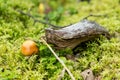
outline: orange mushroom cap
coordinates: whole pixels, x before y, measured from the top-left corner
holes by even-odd
[[[37,46],[35,42],[31,40],[27,40],[22,44],[21,48],[22,54],[26,56],[30,56],[34,54],[38,53],[38,51],[39,51]]]

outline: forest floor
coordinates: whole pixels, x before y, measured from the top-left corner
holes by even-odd
[[[78,47],[76,49],[77,54],[80,54],[78,58],[77,57],[77,62],[70,60],[66,59],[65,55],[68,54],[73,54],[72,50],[67,49],[58,51],[55,50],[55,51],[63,61],[72,73],[76,80],[83,80],[81,75],[80,74],[83,70],[90,69],[92,70],[95,76],[101,76],[101,80],[120,80],[120,1],[118,0],[91,0],[90,4],[86,1],[78,2],[80,0],[57,0],[59,1],[53,0],[47,1],[47,6],[51,6],[49,7],[53,9],[47,14],[46,14],[42,12],[42,8],[39,8],[39,6],[40,2],[36,0],[4,0],[0,0],[0,80],[56,80],[59,76],[62,70],[63,70],[63,66],[58,62],[51,52],[47,47],[47,46],[39,42],[37,42],[37,45],[39,49],[39,53],[36,55],[29,56],[25,56],[21,54],[21,46],[25,39],[32,39],[30,40],[40,41],[40,37],[44,35],[45,34],[44,29],[49,27],[51,27],[40,23],[37,23],[33,25],[34,21],[29,16],[20,14],[17,10],[22,10],[20,11],[28,12],[31,7],[33,7],[30,12],[36,19],[45,21],[45,17],[47,17],[49,22],[56,25],[60,26],[64,26],[78,22],[90,14],[101,15],[105,15],[107,16],[95,17],[91,17],[87,19],[94,21],[98,23],[108,30],[113,37],[109,40],[104,37],[105,36],[100,36],[100,37],[82,44]],[[62,80],[70,80],[70,76],[66,72]]]

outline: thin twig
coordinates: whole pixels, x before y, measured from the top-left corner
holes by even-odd
[[[88,18],[91,17],[102,17],[102,16],[106,17],[107,15],[108,14],[100,15],[89,14],[89,15],[83,18],[83,20]]]
[[[65,68],[64,67],[60,74],[57,80],[61,80],[64,76],[65,72]]]
[[[26,15],[34,20],[34,24],[37,22],[44,24],[46,24],[53,27],[57,27],[55,28],[60,27],[55,25],[54,25],[48,22],[45,22],[41,20],[36,19],[36,18],[29,13],[26,13],[21,10],[17,10],[17,12],[22,13],[20,14]]]
[[[62,60],[58,57],[54,51],[46,41],[42,38],[41,37],[42,42],[47,46],[56,58],[62,65],[68,73],[70,76],[72,80],[75,80],[74,76],[72,74],[68,68],[66,66]]]

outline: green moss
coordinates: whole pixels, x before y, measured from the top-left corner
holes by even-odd
[[[16,10],[22,10],[26,12],[33,6],[34,6],[33,10],[30,12],[34,15],[38,17],[35,18],[42,19],[40,16],[44,17],[46,15],[42,15],[38,13],[38,1],[28,0],[0,0],[0,50],[0,79],[5,80],[57,80],[55,79],[59,77],[59,75],[63,68],[61,64],[57,61],[49,50],[46,46],[40,43],[37,44],[39,48],[40,52],[39,51],[38,55],[34,55],[30,57],[26,57],[21,54],[21,44],[24,42],[25,38],[29,38],[37,41],[37,40],[41,39],[39,38],[44,35],[44,29],[49,26],[47,26],[37,23],[33,26],[33,20],[26,16],[18,13]],[[102,36],[99,38],[94,39],[96,40],[89,41],[81,45],[76,49],[80,55],[79,59],[78,57],[78,62],[74,62],[66,59],[64,56],[66,54],[70,54],[73,52],[72,51],[68,49],[61,51],[56,51],[57,53],[60,57],[65,63],[71,71],[77,80],[82,80],[82,78],[79,73],[86,69],[91,68],[93,71],[95,75],[100,75],[102,78],[102,80],[112,80],[114,79],[119,80],[120,78],[120,46],[120,14],[120,9],[119,11],[120,5],[119,0],[103,0],[97,1],[99,0],[93,0],[89,3],[85,2],[77,2],[74,0],[65,1],[67,2],[63,5],[58,1],[59,2],[52,0],[54,1],[51,1],[50,5],[57,6],[59,6],[55,4],[59,3],[60,7],[58,8],[54,8],[53,15],[52,12],[49,14],[49,18],[50,18],[52,23],[56,23],[56,25],[64,26],[67,25],[72,24],[81,20],[89,14],[102,15],[106,14],[108,16],[104,17],[91,17],[87,19],[95,21],[107,29],[112,35],[116,35],[116,37],[114,37],[109,40]],[[70,77],[66,72],[63,80],[68,80],[71,78]],[[50,17],[56,17],[53,19]]]

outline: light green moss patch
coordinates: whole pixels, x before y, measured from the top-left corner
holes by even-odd
[[[39,16],[36,18],[42,20],[41,16],[42,17],[46,16],[43,14],[39,14],[38,11],[38,7],[39,1],[29,0],[0,0],[0,80],[57,80],[55,79],[59,77],[59,75],[63,68],[62,66],[55,58],[46,46],[38,42],[37,44],[39,48],[40,52],[39,51],[38,55],[34,55],[30,57],[26,57],[21,54],[21,44],[24,42],[25,38],[29,38],[35,40],[40,40],[40,37],[44,35],[44,29],[48,27],[50,27],[39,23],[34,24],[33,26],[33,20],[27,16],[20,14],[15,10],[17,9],[22,10],[26,12],[33,6],[34,6],[33,10],[30,12],[35,16]],[[49,17],[51,21],[50,22],[60,26],[64,26],[75,23],[81,20],[90,14],[101,15],[105,15],[106,13],[106,17],[91,17],[87,19],[95,21],[104,27],[109,31],[111,35],[116,36],[108,40],[104,37],[100,36],[101,37],[83,44],[85,45],[77,48],[79,55],[80,53],[80,57],[78,60],[78,62],[74,62],[70,60],[68,60],[63,56],[66,54],[72,54],[71,50],[56,51],[58,55],[62,56],[60,57],[65,63],[71,71],[77,80],[82,80],[82,78],[79,73],[86,69],[91,68],[96,76],[97,75],[102,76],[102,80],[119,80],[120,78],[120,15],[119,17],[120,13],[119,7],[120,9],[120,4],[119,0],[93,0],[89,3],[85,2],[75,2],[78,0],[69,0],[64,6],[62,5],[58,10],[54,10],[54,16],[52,12],[49,16]],[[53,6],[59,6],[55,4],[60,3],[61,2],[52,0],[50,4],[54,4]],[[70,80],[70,77],[66,72],[63,80]],[[57,8],[52,8],[55,9]]]

